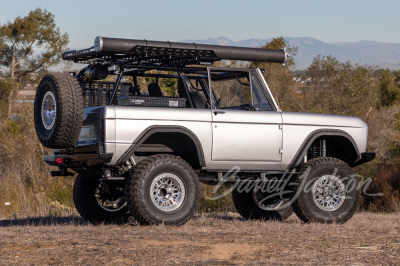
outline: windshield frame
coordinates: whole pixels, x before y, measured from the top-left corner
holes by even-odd
[[[257,110],[260,111],[280,111],[280,110],[275,101],[266,82],[261,74],[260,76],[261,71],[257,67],[256,69],[252,68],[231,68],[211,67],[207,67],[208,83],[208,87],[210,95],[213,95],[211,103],[211,110],[220,109],[217,98],[212,88],[212,71],[225,72],[247,72],[249,76],[249,80],[251,97],[251,103],[254,107],[254,102],[253,83],[251,79],[254,78],[257,80],[260,86],[260,92],[264,93],[265,96],[268,102],[271,107],[271,110]]]

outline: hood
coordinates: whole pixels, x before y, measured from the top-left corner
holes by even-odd
[[[343,116],[337,115],[319,114],[309,113],[287,112],[282,112],[282,116],[283,124],[290,125],[290,124],[295,125],[323,126],[326,127],[346,127],[359,128],[363,128],[367,126],[365,122],[361,119],[357,117]]]

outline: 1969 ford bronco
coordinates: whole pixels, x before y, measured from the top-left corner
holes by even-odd
[[[140,40],[97,37],[92,48],[63,52],[63,59],[86,65],[79,73],[58,73],[45,75],[38,87],[34,107],[35,128],[39,139],[43,145],[52,149],[52,154],[43,158],[47,163],[60,169],[50,173],[54,176],[74,175],[69,169],[77,173],[73,193],[76,209],[84,219],[92,223],[105,223],[126,222],[131,215],[141,224],[163,224],[180,225],[188,221],[196,211],[200,196],[199,181],[210,184],[234,183],[232,197],[238,212],[246,219],[285,219],[294,211],[303,222],[344,222],[351,218],[360,203],[360,192],[357,188],[358,180],[351,168],[374,159],[375,154],[367,151],[368,126],[359,118],[329,115],[282,112],[276,102],[259,68],[221,68],[211,66],[218,60],[237,60],[285,64],[288,57],[286,49],[276,50]]]

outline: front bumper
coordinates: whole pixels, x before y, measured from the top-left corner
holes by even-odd
[[[353,167],[358,166],[362,164],[366,163],[373,160],[376,156],[375,152],[365,152],[361,154],[361,159],[357,161],[351,165],[349,166]]]

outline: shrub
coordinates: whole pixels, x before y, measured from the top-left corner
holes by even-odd
[[[368,195],[369,194],[383,193],[383,196],[371,196],[363,195],[362,208],[369,211],[390,212],[400,211],[400,166],[396,165],[381,165],[376,168],[375,172],[374,179],[367,191]]]

